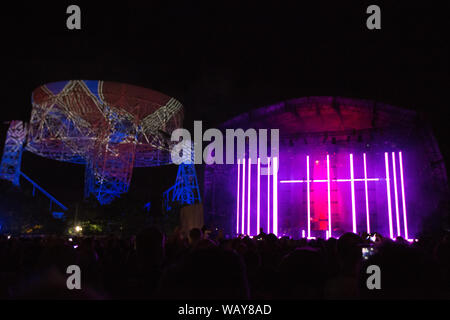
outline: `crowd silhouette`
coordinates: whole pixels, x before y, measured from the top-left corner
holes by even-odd
[[[147,227],[134,237],[123,237],[115,236],[70,238],[55,236],[34,237],[30,238],[0,236],[0,298],[5,299],[181,299],[185,300],[208,299],[260,299],[264,300],[335,299],[450,299],[450,234],[444,234],[434,237],[423,237],[412,243],[397,237],[395,241],[378,236],[374,243],[365,235],[346,233],[337,239],[293,239],[262,233],[256,237],[245,237],[227,238],[220,231],[213,236],[205,229],[192,229],[186,237],[178,229],[167,238],[157,227]],[[81,272],[81,290],[68,290],[66,284],[67,275],[66,270],[69,265],[79,265]],[[366,284],[368,276],[366,271],[368,265],[378,265],[381,271],[381,290],[369,290]],[[362,254],[362,248],[373,247],[373,254],[364,258]]]

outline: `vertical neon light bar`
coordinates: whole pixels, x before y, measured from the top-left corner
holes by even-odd
[[[273,232],[277,237],[278,231],[278,194],[277,190],[278,180],[278,158],[274,156],[273,161]]]
[[[267,233],[270,233],[270,170],[271,158],[268,158],[268,171],[267,188],[267,192],[268,190],[267,197],[268,201],[267,212]]]
[[[311,237],[310,222],[310,181],[310,174],[309,169],[310,171],[309,162],[309,156],[307,156],[307,179],[307,234],[309,239]]]
[[[237,207],[236,216],[237,214],[236,221],[236,233],[238,236],[239,232],[239,228],[240,210],[239,204],[240,200],[240,159],[238,159],[238,164],[237,183]]]
[[[329,156],[327,153],[327,183],[328,203],[328,231],[327,238],[330,237],[331,237],[331,233],[332,229],[331,224],[331,186],[330,181],[331,183],[330,173],[330,169]]]
[[[400,236],[400,217],[398,199],[397,185],[397,181],[396,174],[397,176],[396,169],[395,152],[392,152],[393,171],[394,187],[395,205],[396,215],[397,235],[398,236]]]
[[[258,158],[257,163],[257,236],[260,232],[260,158]]]
[[[241,229],[241,234],[244,234],[245,211],[245,173],[246,169],[245,162],[245,158],[243,159],[242,182],[243,186],[242,187],[242,204]]]
[[[363,153],[364,171],[364,175],[365,193],[365,199],[366,211],[366,215],[367,233],[371,234],[370,233],[370,224],[369,209],[368,190],[367,170],[366,159],[366,155],[367,154]]]
[[[389,228],[390,236],[391,240],[393,237],[393,233],[392,216],[391,199],[390,192],[390,188],[389,169],[389,163],[388,154],[389,153],[385,152],[385,158],[386,178],[387,196],[388,208]]]
[[[247,217],[247,235],[251,236],[250,235],[250,214],[251,206],[250,208],[251,202],[251,158],[249,158],[248,165],[248,195],[247,200],[248,198]]]
[[[402,198],[403,220],[405,232],[405,239],[408,239],[407,219],[406,205],[405,196],[404,184],[403,169],[402,152],[399,152],[400,173],[401,188]]]
[[[352,227],[353,233],[357,233],[356,218],[355,199],[355,194],[354,177],[353,158],[353,154],[350,154],[350,165],[351,183],[351,187],[352,207]]]

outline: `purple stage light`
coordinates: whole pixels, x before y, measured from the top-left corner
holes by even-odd
[[[388,211],[389,227],[390,238],[392,239],[393,237],[393,230],[391,201],[390,188],[389,169],[389,163],[388,154],[389,153],[385,152],[385,158],[386,178],[387,198]]]
[[[245,220],[245,190],[246,192],[245,185],[245,174],[246,168],[245,164],[246,162],[244,157],[243,162],[243,167],[242,173],[243,171],[242,177],[243,175],[242,184],[243,182],[242,193],[242,206],[241,229],[241,233],[244,234],[245,234],[244,224]]]
[[[248,163],[248,194],[247,201],[248,199],[247,217],[247,235],[250,235],[250,218],[251,200],[251,158],[249,158]]]
[[[309,158],[309,154],[307,157],[307,180],[307,224],[308,238],[312,237],[311,236],[311,229],[310,222],[311,224],[310,217],[311,213],[310,206],[310,173]]]
[[[361,178],[356,178],[352,181],[356,182],[363,182],[367,180],[368,181],[380,181],[380,178],[369,178],[365,179]],[[280,180],[279,183],[302,183],[307,182],[307,180]],[[332,179],[329,181],[336,182],[351,182],[352,180],[350,179]],[[312,180],[309,182],[313,183],[324,182],[328,182],[328,180],[323,180],[320,179],[316,180]]]
[[[330,173],[330,169],[329,156],[327,153],[327,193],[328,199],[327,203],[328,207],[328,230],[327,239],[329,235],[331,237],[332,228],[331,225],[331,192]]]
[[[396,215],[397,235],[398,236],[400,236],[401,235],[400,230],[400,219],[399,208],[398,199],[397,184],[397,180],[396,175],[397,177],[396,169],[395,152],[392,152],[393,171],[394,187],[395,205]]]
[[[364,179],[360,178],[357,178],[353,179],[354,182],[363,182],[367,180],[368,181],[380,181],[380,179],[378,178],[372,178]],[[350,179],[335,179],[337,180],[333,180],[331,181],[342,182],[351,182],[352,180]]]
[[[267,204],[268,202],[267,209],[267,232],[270,233],[270,168],[271,160],[272,159],[268,158],[268,170],[267,189]]]
[[[366,217],[367,233],[371,234],[370,229],[370,225],[369,210],[368,191],[368,183],[367,172],[366,157],[366,153],[363,154],[364,170],[364,177],[365,191],[365,195],[366,213]]]
[[[260,159],[258,156],[257,165],[257,235],[259,234],[260,230]]]
[[[357,233],[356,218],[355,199],[355,195],[354,176],[353,158],[353,154],[350,154],[350,166],[351,184],[351,188],[352,208],[352,227],[353,233]]]
[[[278,158],[274,156],[273,161],[273,169],[274,167],[273,174],[273,232],[276,236],[278,233],[278,188],[277,190],[278,184]]]
[[[240,159],[238,159],[238,164],[237,183],[237,208],[236,213],[237,211],[236,224],[236,234],[239,234],[239,227],[240,209],[239,205],[240,197]]]
[[[333,236],[333,227],[338,233],[351,228],[352,232],[357,233],[359,223],[356,205],[360,207],[359,201],[364,201],[361,207],[365,206],[366,219],[366,229],[369,234],[373,226],[371,215],[376,215],[376,209],[371,214],[369,204],[369,182],[386,181],[386,196],[383,200],[387,202],[389,218],[389,230],[390,238],[394,237],[393,211],[392,207],[394,204],[391,198],[391,173],[395,174],[392,183],[395,190],[401,186],[403,218],[406,240],[408,236],[405,191],[402,155],[399,153],[400,186],[397,183],[397,165],[394,154],[392,171],[390,171],[389,164],[390,154],[385,152],[385,162],[386,178],[368,178],[368,169],[367,154],[363,153],[363,160],[359,168],[353,153],[349,153],[349,166],[350,174],[350,179],[331,179],[331,156],[326,154],[326,179],[312,179],[314,174],[310,170],[310,156],[306,155],[306,179],[288,180],[278,180],[279,157],[267,158],[268,167],[267,192],[267,232],[278,236],[279,226],[279,205],[278,182],[283,184],[298,183],[306,183],[306,200],[307,228],[303,229],[306,238],[313,238],[319,234],[312,234],[312,230],[325,232],[327,239]],[[237,232],[251,236],[256,228],[258,234],[261,227],[261,223],[266,224],[261,219],[261,197],[266,195],[261,193],[261,159],[258,157],[256,178],[252,174],[252,159],[238,159],[238,167],[237,178],[239,182],[237,188],[236,214],[237,218],[236,227]],[[346,226],[346,217],[339,214],[332,220],[331,182],[350,182],[351,188],[351,204],[352,224]],[[337,188],[335,203],[342,203],[336,211],[345,213],[345,198],[348,193],[345,189]],[[397,205],[399,214],[397,220],[397,234],[401,235],[399,195],[397,194]],[[327,191],[325,199],[325,189],[313,188],[312,183],[326,183]],[[257,191],[255,199],[251,195],[252,179],[255,180]],[[375,228],[380,232],[386,225],[375,219]],[[325,166],[325,161],[312,160],[316,166]],[[356,182],[364,182],[364,188],[357,189]],[[355,174],[363,174],[363,178],[356,178]],[[336,168],[347,168],[338,163]],[[323,176],[325,168],[320,172],[320,167],[318,173]],[[323,190],[323,196],[319,193],[315,194],[319,190]],[[242,186],[239,184],[242,175]],[[378,200],[378,204],[385,206]],[[248,170],[245,164],[248,163]],[[242,171],[240,167],[242,161]]]
[[[402,152],[399,152],[400,173],[401,186],[402,200],[402,202],[403,215],[405,234],[405,238],[408,239],[407,217],[406,207],[405,194],[404,184],[403,169]]]

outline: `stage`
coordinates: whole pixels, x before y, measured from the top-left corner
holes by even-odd
[[[307,237],[338,237],[346,232],[363,233],[377,232],[386,237],[412,239],[418,236],[426,219],[433,215],[448,193],[445,166],[438,160],[442,158],[429,126],[412,111],[371,101],[332,97],[309,97],[289,101],[258,109],[234,118],[223,124],[222,129],[234,128],[279,129],[279,150],[266,157],[251,158],[248,151],[244,157],[237,157],[234,165],[213,164],[205,167],[205,218],[208,224],[224,226],[230,235],[241,234],[255,236],[262,230],[267,233],[296,238]],[[270,160],[270,175],[264,174]]]

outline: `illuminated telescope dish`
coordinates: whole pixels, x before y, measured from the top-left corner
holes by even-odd
[[[170,164],[170,136],[173,131],[181,126],[183,118],[183,106],[179,101],[156,91],[122,83],[100,81],[72,80],[45,84],[35,89],[32,94],[32,110],[27,143],[27,150],[38,155],[55,160],[86,165],[86,194],[94,193],[101,203],[110,202],[114,196],[127,191],[129,186],[133,167],[146,167]],[[102,190],[106,190],[109,196],[102,200]]]

